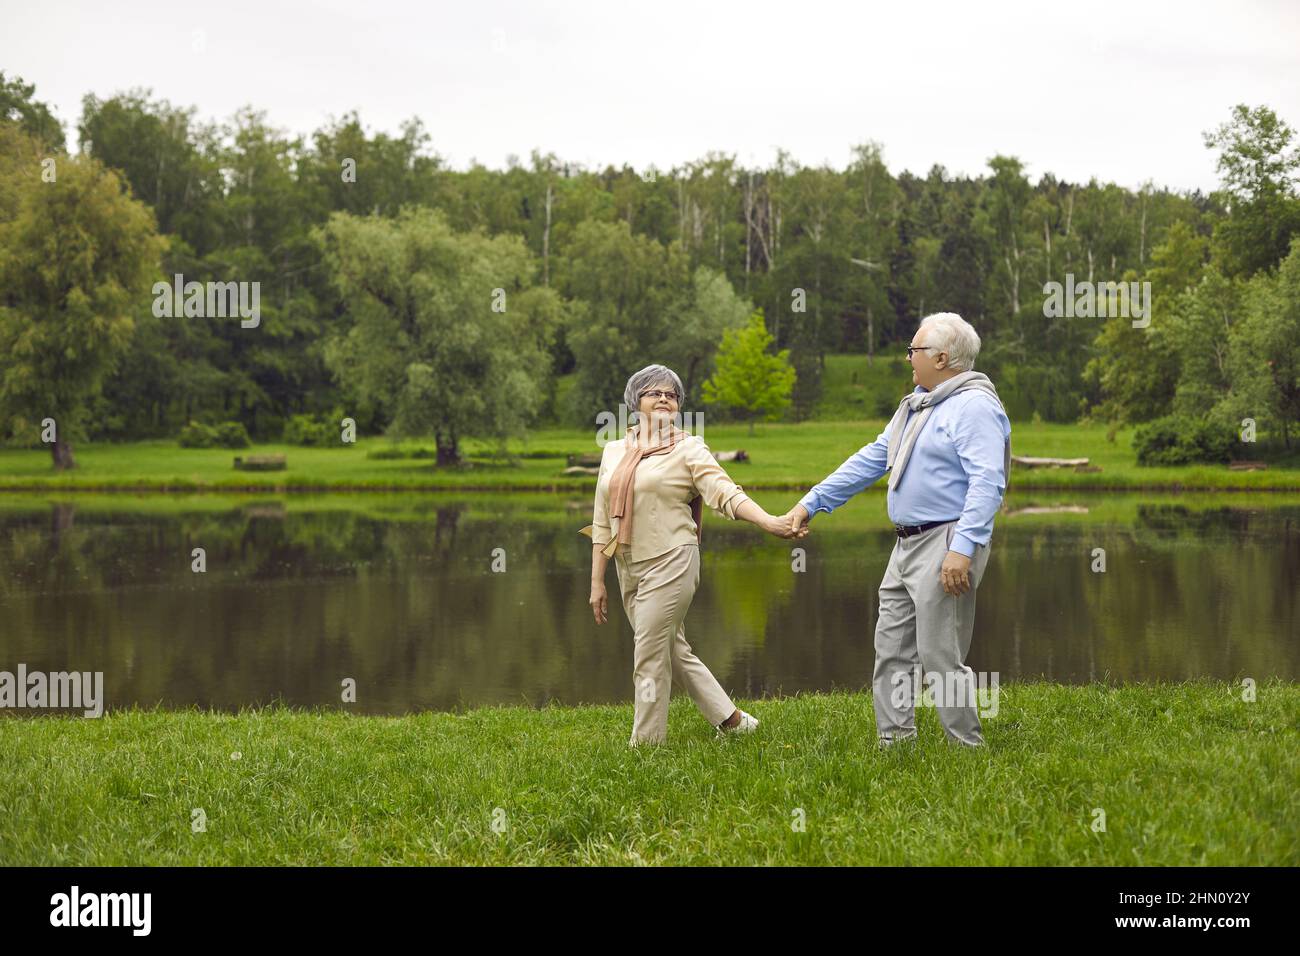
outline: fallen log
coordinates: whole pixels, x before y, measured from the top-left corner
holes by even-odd
[[[1089,465],[1089,458],[1060,458],[1017,456],[1013,455],[1011,459],[1013,464],[1026,468],[1049,467],[1080,467]]]
[[[1071,505],[1058,505],[1056,506],[1030,506],[1008,510],[1004,510],[1003,514],[1007,517],[1020,515],[1041,514],[1057,514],[1061,513],[1078,514],[1089,514],[1089,508],[1085,506]]]
[[[234,465],[235,470],[256,471],[264,471],[285,470],[287,466],[286,454],[269,454],[263,455],[235,456]]]

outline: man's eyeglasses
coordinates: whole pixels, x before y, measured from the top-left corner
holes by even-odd
[[[657,399],[661,397],[674,402],[678,400],[678,394],[674,391],[649,390],[645,392],[641,393],[641,398],[650,397],[653,399]]]
[[[935,347],[926,346],[916,347],[909,346],[907,349],[907,356],[910,360],[915,351],[931,349]]]

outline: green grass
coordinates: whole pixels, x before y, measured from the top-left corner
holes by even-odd
[[[366,452],[390,446],[384,438],[364,438],[354,446],[309,449],[269,443],[244,450],[178,448],[175,442],[79,445],[76,450],[78,468],[63,475],[52,472],[49,452],[38,449],[0,449],[0,490],[422,490],[546,490],[591,491],[594,477],[562,477],[566,453],[598,453],[594,433],[573,429],[545,429],[511,443],[510,452],[523,456],[511,461],[490,460],[487,443],[467,442],[468,468],[437,468],[430,461],[417,459],[376,460]],[[1130,446],[1131,430],[1121,431],[1114,442],[1107,440],[1105,426],[1013,423],[1012,449],[1017,455],[1090,458],[1102,471],[1084,474],[1073,470],[1013,469],[1011,489],[1168,490],[1300,490],[1300,452],[1259,472],[1233,472],[1223,465],[1140,469]],[[852,453],[875,439],[886,422],[874,420],[759,425],[752,436],[744,425],[704,423],[703,436],[714,451],[743,448],[753,457],[751,462],[726,466],[733,478],[748,489],[805,490],[820,481]],[[286,452],[287,472],[236,472],[231,465],[235,454]]]
[[[684,698],[673,701],[667,746],[628,750],[631,705],[543,709],[505,708],[387,718],[271,708],[237,714],[119,710],[96,720],[61,717],[0,719],[0,865],[505,864],[880,864],[1296,865],[1300,860],[1296,791],[1300,786],[1300,686],[1275,681],[1260,685],[1256,702],[1244,703],[1236,686],[1220,683],[1070,687],[1036,683],[1002,686],[998,715],[984,720],[987,747],[976,752],[945,744],[932,710],[918,711],[919,742],[884,752],[875,750],[871,697],[857,692],[744,702],[764,722],[755,737],[718,741]],[[192,814],[201,807],[207,831],[192,832]],[[1097,808],[1105,812],[1105,833],[1092,829]],[[791,827],[800,810],[806,831]]]
[[[913,389],[910,364],[902,354],[878,354],[870,364],[864,354],[827,354],[822,372],[822,395],[813,412],[812,418],[827,421],[840,421],[888,418],[897,407],[902,396]]]

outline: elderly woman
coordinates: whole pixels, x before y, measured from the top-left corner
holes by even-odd
[[[651,365],[630,376],[624,395],[626,406],[640,414],[623,439],[606,443],[600,468],[592,525],[581,530],[592,537],[592,578],[590,603],[597,625],[608,619],[605,577],[609,556],[614,558],[625,611],[634,633],[634,720],[630,744],[666,741],[669,697],[674,682],[684,687],[702,714],[721,734],[753,732],[759,721],[736,707],[707,667],[695,656],[685,638],[683,621],[700,580],[701,501],[730,519],[744,519],[780,537],[799,537],[788,519],[771,515],[747,496],[716,462],[703,440],[675,426],[684,388],[676,373],[661,365]]]

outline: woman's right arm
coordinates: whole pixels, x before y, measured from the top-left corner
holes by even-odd
[[[603,551],[613,537],[608,515],[608,483],[603,481],[609,466],[609,444],[603,454],[594,502],[592,536],[592,571],[590,604],[596,624],[604,624],[608,618],[605,578],[609,559]]]
[[[592,572],[590,605],[592,609],[595,621],[598,625],[605,623],[608,619],[607,597],[605,583],[605,575],[609,558],[604,554],[602,545],[593,544],[592,553]]]

